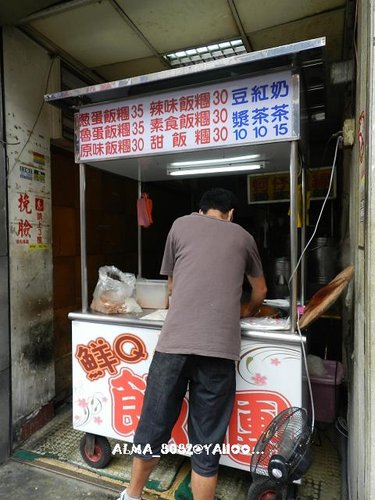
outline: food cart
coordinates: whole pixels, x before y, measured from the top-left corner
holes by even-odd
[[[311,40],[145,76],[47,95],[46,100],[52,104],[75,106],[75,152],[80,171],[81,259],[82,310],[68,314],[72,322],[73,388],[73,427],[84,433],[81,450],[86,461],[95,467],[104,467],[112,456],[107,437],[121,442],[131,443],[139,419],[149,366],[163,323],[162,319],[150,319],[150,309],[138,313],[107,315],[90,310],[87,283],[85,201],[85,165],[91,165],[144,182],[168,180],[175,163],[207,164],[209,159],[219,166],[249,166],[250,156],[266,172],[289,169],[290,179],[290,247],[291,269],[295,269],[298,255],[297,208],[298,147],[301,143],[300,84],[301,61],[322,50],[325,38]],[[249,471],[252,451],[262,431],[278,413],[290,406],[302,406],[302,381],[303,363],[301,347],[302,338],[296,333],[296,316],[299,273],[293,273],[290,283],[289,319],[264,325],[241,321],[242,340],[240,360],[237,365],[237,388],[233,413],[226,435],[227,452],[221,455],[221,464]],[[170,441],[170,452],[185,450],[188,443],[187,431],[188,393]],[[141,274],[141,229],[138,230],[139,274]],[[186,176],[197,175],[191,171]]]

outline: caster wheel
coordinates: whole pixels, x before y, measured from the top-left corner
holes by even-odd
[[[112,456],[112,451],[108,439],[104,437],[100,436],[90,436],[84,435],[80,441],[80,449],[81,455],[85,462],[89,465],[94,468],[104,468],[109,462]],[[90,448],[88,441],[90,439],[94,439],[94,444],[92,454]]]
[[[281,491],[279,486],[272,481],[268,479],[265,480],[255,480],[251,485],[248,491],[248,495],[247,500],[280,500],[283,496],[282,489]]]

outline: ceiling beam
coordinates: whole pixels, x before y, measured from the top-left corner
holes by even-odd
[[[234,0],[227,0],[228,5],[231,11],[232,16],[239,31],[242,41],[243,44],[248,52],[252,52],[254,50],[253,49],[249,40],[246,34],[241,20],[238,13],[237,9],[235,5]]]
[[[91,83],[102,83],[106,81],[100,74],[89,69],[49,39],[29,25],[24,25],[17,28],[48,52],[59,57],[64,62]]]
[[[100,2],[97,0],[72,0],[61,4],[54,5],[50,7],[43,9],[32,14],[17,21],[16,25],[21,25],[28,24],[32,22],[37,21],[75,9],[86,5]]]
[[[117,2],[116,0],[109,0],[109,2],[113,7],[120,15],[123,19],[128,25],[130,27],[152,52],[166,68],[170,69],[171,65],[168,62],[156,49],[149,41],[141,31],[131,19]]]

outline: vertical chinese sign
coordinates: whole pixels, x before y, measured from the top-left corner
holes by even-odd
[[[15,191],[13,217],[11,221],[11,234],[16,245],[31,250],[43,250],[48,249],[48,235],[50,228],[49,219],[50,191],[46,184],[46,156],[37,152],[30,152],[30,162],[21,162],[18,167],[19,168]]]
[[[153,154],[157,153],[190,151],[199,148],[211,148],[296,139],[299,135],[299,94],[298,77],[288,71],[284,71],[240,80],[181,90],[172,91],[167,93],[82,108],[75,118],[76,150],[76,162],[84,162]]]

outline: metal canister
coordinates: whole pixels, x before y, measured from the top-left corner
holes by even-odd
[[[270,270],[268,278],[268,287],[269,291],[268,296],[271,298],[285,298],[289,296],[289,290],[288,283],[290,276],[290,261],[288,257],[278,257],[271,260],[270,266]]]
[[[307,267],[308,272],[307,273],[308,281],[307,286],[308,292],[310,296],[333,279],[337,273],[337,248],[333,238],[325,237],[318,237],[311,243],[311,248],[308,252]]]
[[[323,237],[319,237],[312,241],[310,252],[309,250],[308,265],[308,274],[309,278],[312,282],[322,284],[322,285],[326,284],[334,278],[337,273],[336,259],[337,253],[336,246],[333,238]]]

